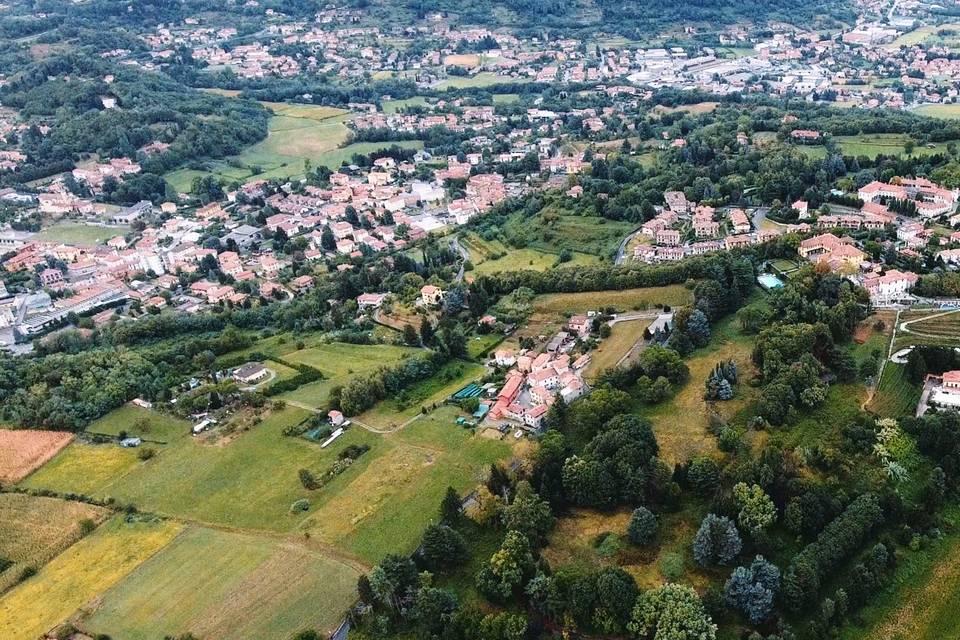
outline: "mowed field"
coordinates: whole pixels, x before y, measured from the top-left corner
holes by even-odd
[[[339,343],[326,343],[285,354],[285,359],[290,362],[305,364],[321,371],[327,378],[300,387],[295,390],[279,395],[281,399],[319,410],[326,406],[329,391],[336,386],[346,384],[353,377],[370,373],[383,366],[391,366],[408,357],[416,355],[420,350],[413,348],[388,345],[359,345]]]
[[[2,493],[0,497],[0,557],[14,563],[0,574],[0,593],[13,585],[23,570],[29,567],[38,569],[82,536],[81,521],[97,524],[110,514],[108,510],[84,503],[15,493]]]
[[[180,525],[170,522],[146,522],[128,523],[118,516],[102,526],[55,558],[40,570],[37,575],[20,584],[0,597],[0,636],[6,640],[34,640],[67,619],[126,576],[138,566],[169,543],[181,530]]]
[[[154,640],[166,634],[172,636],[187,632],[204,639],[256,638],[266,640],[285,640],[307,627],[331,633],[353,599],[358,570],[302,546],[272,539],[189,526],[171,543],[102,595],[99,606],[82,625],[86,630],[125,640]]]
[[[18,430],[0,429],[0,483],[14,483],[19,481],[53,457],[73,440],[73,433],[33,430]]]
[[[920,105],[912,111],[919,115],[944,119],[956,119],[960,118],[960,104],[952,103],[954,104],[932,104]]]
[[[59,223],[43,229],[33,236],[33,239],[39,241],[60,242],[86,246],[101,244],[112,238],[125,235],[131,230],[127,227],[108,227],[96,225],[77,223]]]

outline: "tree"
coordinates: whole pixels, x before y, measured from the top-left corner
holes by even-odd
[[[448,487],[441,503],[440,513],[441,517],[441,521],[447,524],[455,524],[459,520],[461,515],[462,501],[461,497],[453,487]]]
[[[535,571],[535,565],[528,538],[519,531],[508,531],[499,550],[492,555],[488,563],[476,576],[476,584],[479,591],[493,601],[505,602],[532,577]]]
[[[776,507],[771,499],[759,485],[754,484],[749,486],[745,483],[741,482],[735,485],[733,489],[734,499],[739,509],[738,522],[744,529],[753,532],[761,531],[775,522],[777,515]]]
[[[642,640],[715,640],[717,627],[706,612],[696,592],[688,586],[669,583],[641,594],[634,608],[628,628],[635,638]]]
[[[693,549],[695,560],[704,567],[713,564],[728,564],[739,554],[742,548],[742,541],[733,521],[726,517],[708,513],[703,520],[693,542]]]
[[[430,587],[423,587],[417,592],[413,612],[414,617],[432,634],[439,635],[450,621],[451,617],[458,607],[457,599],[454,594],[445,589]]]
[[[535,544],[545,536],[554,526],[555,520],[548,502],[540,498],[527,481],[522,481],[518,483],[515,497],[512,503],[504,508],[501,517],[505,529],[519,531],[525,534],[531,542]]]
[[[616,567],[609,567],[602,569],[595,577],[595,594],[596,598],[593,606],[592,625],[605,634],[618,634],[623,632],[630,619],[632,611],[637,599],[638,591],[634,578],[622,568]]]
[[[315,490],[321,487],[320,485],[310,471],[306,469],[300,469],[298,473],[302,486],[308,490]]]
[[[441,524],[431,524],[426,529],[423,536],[420,549],[421,555],[427,567],[435,570],[452,567],[464,563],[468,558],[468,554],[466,542],[460,533],[448,526]]]
[[[742,612],[755,624],[762,622],[771,614],[775,597],[780,585],[780,572],[778,568],[758,554],[749,567],[737,567],[725,583],[724,592],[725,601],[729,606]]]
[[[690,464],[687,474],[687,478],[692,488],[701,495],[708,495],[715,492],[720,482],[720,471],[718,463],[714,459],[704,456],[694,459]]]
[[[633,511],[627,530],[627,534],[630,541],[638,545],[646,545],[651,543],[656,535],[658,527],[658,523],[655,515],[645,507],[640,507]]]
[[[411,346],[419,346],[420,339],[415,328],[410,324],[408,323],[404,325],[403,332],[403,340],[406,345]]]

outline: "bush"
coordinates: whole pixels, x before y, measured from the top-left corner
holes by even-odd
[[[685,571],[685,563],[682,555],[677,553],[667,553],[660,560],[658,567],[662,575],[669,581],[675,581],[681,578]]]
[[[645,507],[640,507],[633,511],[627,530],[628,539],[633,543],[639,545],[646,545],[651,543],[657,534],[658,523],[655,515]]]
[[[147,447],[145,448],[141,448],[138,452],[138,459],[142,461],[146,461],[152,459],[156,454],[156,450],[152,448]]]
[[[291,504],[291,512],[304,512],[308,511],[311,506],[309,500],[305,499],[300,499]]]

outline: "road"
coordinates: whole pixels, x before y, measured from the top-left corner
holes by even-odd
[[[624,238],[619,245],[615,259],[615,265],[622,265],[626,257],[625,253],[630,241],[641,232],[642,227],[635,230]]]
[[[462,261],[459,269],[454,281],[460,283],[463,280],[465,272],[465,262],[470,259],[469,251],[460,244],[459,240],[459,236],[454,236],[450,246],[455,250],[461,254]]]

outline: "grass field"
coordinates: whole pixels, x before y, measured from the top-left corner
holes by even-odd
[[[943,519],[948,523],[946,537],[917,552],[909,552],[899,559],[891,586],[885,590],[869,605],[858,613],[857,618],[862,621],[862,625],[846,627],[840,635],[841,640],[937,640],[960,637],[960,564],[956,560],[960,550],[960,510],[954,506],[947,509]]]
[[[889,155],[902,155],[907,156],[903,145],[911,138],[904,134],[864,134],[855,136],[839,136],[835,137],[844,155],[875,157],[880,154]],[[917,157],[947,152],[945,142],[931,146],[917,145],[909,157]]]
[[[527,270],[544,271],[557,266],[558,254],[531,248],[515,249],[509,248],[498,240],[488,241],[475,234],[469,234],[461,239],[462,244],[469,252],[474,268],[471,273],[478,276],[510,271]],[[594,256],[576,252],[570,261],[559,265],[565,267],[595,264],[599,260]]]
[[[437,83],[433,88],[438,90],[468,88],[486,87],[499,84],[517,84],[530,82],[529,78],[519,78],[507,76],[503,76],[490,72],[482,72],[472,76],[451,76]]]
[[[584,373],[589,380],[607,369],[615,366],[638,341],[642,339],[644,330],[652,323],[648,320],[634,320],[615,324],[611,330],[611,335],[607,338],[602,340],[596,349],[591,352],[591,361]]]
[[[72,433],[36,430],[16,430],[0,429],[0,482],[7,483],[18,482],[52,458],[72,441],[73,437]]]
[[[355,376],[369,373],[383,366],[389,366],[418,353],[419,349],[386,345],[358,345],[338,343],[321,344],[287,354],[286,359],[291,362],[306,364],[323,372],[326,378],[303,386],[297,389],[280,395],[280,398],[315,408],[325,407],[330,389],[338,385],[343,385]]]
[[[710,343],[707,347],[696,351],[685,360],[691,374],[688,382],[670,399],[662,403],[642,410],[641,414],[652,421],[661,452],[659,456],[672,465],[698,455],[711,454],[717,451],[716,439],[707,431],[711,411],[728,420],[749,405],[756,397],[758,391],[746,384],[752,366],[750,358],[753,347],[753,339],[740,333],[735,319],[732,315],[714,326]],[[723,360],[736,361],[742,382],[736,387],[734,400],[709,404],[703,397],[705,380],[717,363]]]
[[[659,105],[652,108],[651,112],[657,114],[663,114],[681,112],[697,115],[712,112],[719,106],[718,102],[709,102],[703,102],[685,105],[679,105],[675,107],[670,107]]]
[[[960,104],[952,103],[954,104],[931,104],[921,105],[912,111],[919,115],[944,119],[956,119],[960,118]]]
[[[103,595],[101,605],[83,625],[87,630],[129,640],[154,640],[164,634],[172,636],[188,632],[205,639],[252,638],[267,640],[286,640],[304,628],[315,628],[330,634],[355,596],[356,570],[301,546],[270,539],[191,526],[174,541]]]
[[[382,101],[382,109],[384,113],[390,114],[394,114],[410,106],[425,106],[427,102],[426,98],[422,96],[416,96],[412,98]]]
[[[124,235],[131,230],[127,227],[108,227],[85,224],[77,224],[62,222],[46,228],[34,235],[33,239],[38,241],[59,242],[87,246],[101,244],[114,237]]]
[[[0,494],[0,556],[15,563],[0,574],[0,594],[12,585],[23,570],[28,567],[39,568],[75,541],[82,535],[80,522],[86,519],[97,524],[109,514],[108,510],[84,503],[48,497],[39,497],[13,493]]]
[[[166,414],[142,408],[132,404],[127,404],[94,422],[87,428],[88,432],[117,436],[122,430],[131,436],[137,436],[149,441],[167,442],[178,439],[190,431],[191,423]]]
[[[91,444],[75,441],[46,464],[24,480],[23,486],[36,489],[49,489],[60,492],[70,492],[88,495],[109,496],[116,483],[140,464],[135,450],[120,447],[116,444]]]
[[[525,218],[521,215],[506,224],[530,234],[529,248],[537,249],[549,252],[557,252],[562,248],[611,260],[622,239],[636,228],[636,224],[622,221],[610,221],[603,218],[585,216],[565,215],[561,213],[557,215],[539,216],[533,219]]]
[[[409,148],[422,148],[422,141],[406,141],[394,143],[357,143],[344,146],[350,134],[346,124],[353,115],[347,111],[325,106],[263,102],[273,113],[268,124],[268,137],[244,150],[239,154],[223,161],[210,161],[208,170],[182,169],[167,173],[164,178],[179,192],[189,191],[193,179],[200,176],[213,175],[227,182],[242,181],[252,178],[283,178],[303,175],[305,169],[305,160],[310,160],[314,166],[324,165],[335,169],[356,154],[365,154],[395,144]]]
[[[6,640],[34,640],[71,616],[79,609],[121,580],[143,562],[170,542],[180,532],[180,526],[171,522],[139,523],[127,523],[118,517],[103,525],[95,532],[72,546],[41,569],[36,576],[19,585],[0,598],[0,636]]]
[[[365,463],[366,455],[359,460],[364,469],[347,484],[337,489],[335,497],[326,498],[301,527],[314,537],[338,545],[368,561],[375,561],[388,552],[409,552],[414,549],[426,524],[437,518],[439,503],[449,485],[462,492],[468,491],[481,481],[490,464],[509,455],[511,447],[502,441],[479,438],[453,422],[460,413],[456,408],[447,406],[413,422],[401,430],[383,437],[378,443],[386,450],[375,460]]]

